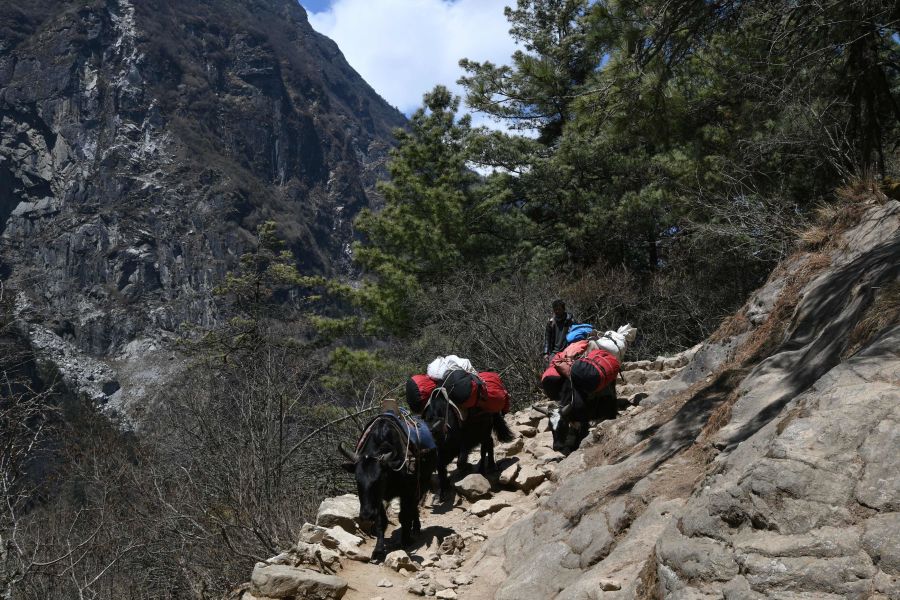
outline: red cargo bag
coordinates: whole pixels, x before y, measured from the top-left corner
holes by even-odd
[[[428,376],[423,374],[410,376],[406,386],[406,398],[411,410],[416,413],[421,412],[430,397],[431,393],[436,389],[436,382]]]
[[[589,342],[588,340],[581,340],[572,343],[552,357],[550,364],[562,377],[569,378],[572,364],[586,352]]]
[[[620,363],[614,355],[602,348],[589,353],[575,362],[571,373],[573,386],[581,392],[590,394],[601,390],[614,382],[620,370]]]
[[[505,387],[499,374],[495,372],[479,372],[478,377],[481,382],[479,394],[477,396],[477,402],[467,402],[462,406],[465,408],[470,408],[474,406],[486,412],[495,413],[500,412],[505,413],[510,410],[510,397],[508,392]]]

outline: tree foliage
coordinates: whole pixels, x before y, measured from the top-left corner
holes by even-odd
[[[367,235],[356,249],[360,265],[372,278],[364,289],[385,330],[407,330],[412,307],[428,303],[422,293],[464,264],[481,277],[502,277],[518,270],[536,277],[598,268],[627,269],[637,290],[650,294],[679,280],[696,295],[680,299],[696,312],[722,316],[739,304],[790,247],[796,230],[814,207],[828,201],[839,182],[860,172],[883,176],[896,171],[900,120],[900,52],[897,4],[885,0],[840,2],[768,0],[762,2],[671,0],[520,0],[504,12],[519,48],[505,65],[461,59],[467,106],[505,125],[506,131],[472,128],[467,118],[456,119],[456,104],[442,87],[428,95],[394,153],[384,211],[362,215],[359,228]],[[709,330],[707,320],[693,318],[696,339]],[[488,235],[472,235],[481,224]]]
[[[488,164],[501,164],[521,173],[516,188],[524,198],[525,212],[545,230],[557,231],[571,260],[589,265],[601,258],[640,269],[661,267],[664,247],[672,236],[709,234],[738,212],[776,213],[773,222],[717,228],[743,255],[772,261],[771,240],[775,224],[797,218],[852,171],[887,170],[900,118],[897,108],[897,5],[885,2],[669,2],[567,2],[520,0],[516,9],[507,9],[514,37],[525,47],[513,55],[510,66],[497,66],[461,60],[467,75],[460,79],[471,107],[520,126],[532,126],[545,146],[522,152],[520,139],[485,132],[481,145]]]
[[[443,85],[424,95],[424,104],[411,118],[408,130],[397,130],[397,146],[392,153],[389,165],[390,180],[378,185],[386,203],[380,211],[363,210],[355,224],[365,241],[354,245],[354,259],[373,279],[367,280],[353,296],[369,313],[369,329],[401,332],[408,328],[411,311],[429,286],[444,279],[461,265],[488,266],[500,253],[504,228],[495,200],[487,194],[479,176],[469,166],[468,145],[472,130],[469,116],[457,118],[459,101]]]

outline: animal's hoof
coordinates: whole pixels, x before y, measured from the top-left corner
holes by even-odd
[[[379,563],[383,562],[386,557],[386,551],[383,549],[375,549],[372,554],[370,560],[371,563]]]

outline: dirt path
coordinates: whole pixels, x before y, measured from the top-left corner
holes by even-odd
[[[503,579],[499,569],[493,578],[490,573],[473,574],[470,567],[473,559],[488,540],[504,531],[512,523],[533,511],[537,504],[538,496],[515,491],[498,489],[504,502],[510,504],[492,514],[477,516],[470,512],[471,503],[458,494],[452,504],[440,504],[434,495],[429,494],[420,510],[423,529],[414,546],[406,549],[411,559],[421,567],[418,573],[395,570],[383,564],[373,564],[356,561],[344,561],[344,568],[338,575],[351,584],[344,600],[364,600],[421,597],[407,590],[410,579],[418,574],[421,581],[432,581],[435,588],[454,589],[458,597],[475,600],[490,600]],[[395,511],[388,513],[392,523],[387,534],[388,550],[399,549],[399,528]],[[442,561],[441,543],[450,536],[460,536],[464,546]],[[360,550],[363,555],[370,556],[374,546],[374,539],[367,539]],[[501,466],[513,465],[511,457],[501,462]],[[383,587],[387,581],[392,587]],[[453,566],[458,559],[462,564]]]

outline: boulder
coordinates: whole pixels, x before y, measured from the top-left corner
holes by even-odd
[[[524,465],[516,478],[516,484],[517,488],[527,493],[534,489],[547,478],[545,472],[532,465]]]
[[[320,544],[309,544],[301,541],[290,551],[297,559],[294,565],[305,564],[317,567],[321,566],[333,572],[339,570],[342,566],[340,560],[340,555],[334,550],[327,548]]]
[[[611,579],[605,578],[601,578],[598,582],[599,586],[602,591],[617,591],[621,589],[621,584],[617,581]]]
[[[499,475],[498,480],[501,485],[509,485],[514,482],[521,468],[518,462],[514,462],[502,470]]]
[[[490,483],[483,475],[475,473],[467,476],[454,484],[457,491],[469,501],[473,501],[486,496],[490,494],[491,488]]]
[[[454,533],[446,536],[441,542],[439,548],[440,554],[455,554],[461,551],[465,548],[465,542],[461,535]]]
[[[290,552],[283,552],[275,556],[265,560],[266,564],[271,564],[286,565],[295,566],[296,561],[296,557]]]
[[[483,516],[491,514],[511,505],[511,503],[506,499],[499,497],[494,497],[474,502],[469,508],[469,512],[477,516]]]
[[[513,424],[521,426],[532,426],[537,424],[544,415],[541,413],[532,409],[529,409],[516,413]]]
[[[680,355],[676,355],[671,357],[666,358],[663,362],[663,368],[667,370],[679,369],[687,364],[688,360],[686,356]]]
[[[627,376],[624,376],[627,385],[635,386],[643,384],[647,379],[647,371],[642,369],[638,370],[633,370],[628,372]],[[624,393],[619,387],[620,394]]]
[[[534,489],[534,494],[540,497],[550,492],[553,487],[553,483],[548,480],[545,480],[539,485]]]
[[[364,542],[362,538],[346,531],[341,526],[335,526],[325,530],[326,536],[323,541],[323,545],[332,549],[336,549],[342,554],[353,560],[368,562],[368,555],[361,553],[360,548]]]
[[[642,360],[638,361],[628,362],[623,363],[622,367],[622,371],[628,372],[635,370],[645,370],[650,368],[652,364],[652,361],[646,360]]]
[[[530,438],[535,436],[538,431],[536,427],[531,425],[521,425],[516,427],[516,430],[521,436]]]
[[[874,516],[866,521],[862,542],[863,548],[884,573],[895,576],[900,576],[900,535],[900,513],[888,513]]]
[[[337,548],[336,543],[332,546],[325,542],[324,541],[328,534],[326,528],[309,523],[304,523],[300,530],[299,541],[310,544],[325,543],[326,547]]]
[[[450,589],[454,589],[458,586],[453,581],[451,577],[447,574],[441,573],[437,573],[433,576],[432,580],[435,586],[436,590]]]
[[[297,597],[312,600],[338,600],[343,597],[348,588],[348,583],[340,577],[322,574],[312,570],[281,565],[267,565],[258,562],[252,573],[249,590],[254,596],[272,598],[292,598]]]
[[[524,439],[521,437],[516,437],[514,440],[508,443],[499,445],[499,448],[505,456],[512,456],[517,454],[523,450],[524,446]]]
[[[406,588],[409,593],[420,596],[426,596],[426,584],[422,581],[415,579],[410,579],[407,584]]]
[[[396,550],[386,555],[384,562],[385,567],[389,568],[396,571],[403,569],[414,572],[419,570],[419,565],[411,559],[409,555],[404,550]]]
[[[327,498],[321,503],[317,512],[316,521],[316,525],[327,528],[338,526],[349,532],[359,531],[358,520],[360,507],[358,497],[352,494],[346,494],[341,496],[331,498]]]

